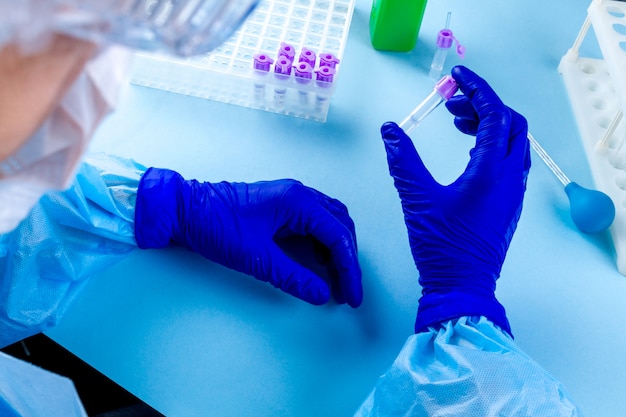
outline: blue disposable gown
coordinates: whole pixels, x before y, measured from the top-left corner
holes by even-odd
[[[375,387],[355,415],[360,417],[371,416],[401,417],[416,416],[456,417],[465,416],[522,416],[545,417],[582,416],[563,386],[536,362],[518,348],[510,336],[484,317],[462,317],[444,323],[427,331],[410,336],[389,370],[380,377]]]
[[[46,194],[16,230],[0,237],[0,348],[55,325],[91,276],[123,258],[137,246],[134,237],[134,211],[138,182],[146,168],[132,161],[99,154],[87,156],[70,190]],[[410,336],[391,368],[383,375],[355,415],[363,416],[581,416],[563,386],[517,347],[510,337],[485,318],[462,317],[425,332]],[[0,411],[8,416],[19,415],[19,408],[33,397],[31,415],[53,415],[54,403],[37,401],[36,381],[49,376],[7,357],[0,354]],[[59,401],[57,415],[82,416],[82,407],[73,405],[77,400],[72,388],[66,384],[43,384],[52,396],[63,397],[69,401]],[[7,379],[9,369],[21,370],[24,382],[19,387]],[[37,414],[38,403],[44,408]],[[7,385],[15,388],[7,392]]]
[[[72,186],[67,191],[46,193],[17,228],[10,233],[0,236],[0,348],[42,331],[56,323],[87,281],[87,278],[122,259],[136,247],[134,236],[134,209],[138,182],[145,168],[131,161],[99,154],[88,157],[82,165]]]

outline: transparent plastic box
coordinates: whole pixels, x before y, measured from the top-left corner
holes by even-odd
[[[185,59],[174,58],[163,54],[137,52],[130,81],[134,84],[290,116],[325,122],[341,66],[341,62],[353,12],[355,0],[263,0],[235,34],[226,42],[211,53]],[[324,78],[318,80],[314,71],[311,79],[295,77],[295,69],[288,77],[274,73],[274,64],[269,71],[254,70],[254,59],[256,54],[264,54],[276,61],[282,45],[286,43],[295,50],[294,66],[298,64],[298,58],[304,48],[315,52],[317,60],[313,70],[320,70],[320,57],[330,54],[338,59],[331,82]]]

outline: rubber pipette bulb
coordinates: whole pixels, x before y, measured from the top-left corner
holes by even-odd
[[[577,228],[583,232],[588,233],[599,233],[607,229],[613,223],[615,216],[615,207],[613,202],[609,196],[599,191],[585,188],[570,180],[558,166],[530,133],[528,133],[528,138],[531,145],[540,158],[550,169],[563,185],[566,193],[570,202],[570,215]]]
[[[574,182],[571,182],[565,186],[565,191],[570,202],[570,215],[575,225],[582,231],[586,233],[598,233],[604,231],[612,224],[615,217],[615,207],[610,197],[602,192],[585,188]]]
[[[451,76],[447,75],[440,79],[434,87],[432,91],[399,125],[407,134],[414,128],[420,124],[422,120],[443,102],[446,101],[455,94],[458,89],[458,87],[455,81]]]

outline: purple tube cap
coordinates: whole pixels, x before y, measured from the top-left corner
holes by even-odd
[[[333,68],[326,66],[322,66],[315,70],[316,74],[316,80],[328,83],[332,83],[334,78],[335,73],[336,75],[336,70]]]
[[[330,53],[323,53],[321,54],[320,55],[320,66],[327,66],[333,68],[335,68],[337,64],[339,64],[340,61],[334,54]]]
[[[311,65],[306,62],[302,61],[294,65],[294,73],[295,77],[300,79],[300,83],[301,82],[305,81],[301,79],[306,79],[307,80],[312,78],[313,68]]]
[[[300,53],[299,57],[299,61],[302,62],[306,62],[312,66],[313,67],[315,66],[316,58],[316,53],[312,50],[305,47],[303,47]]]
[[[438,81],[434,88],[442,98],[446,100],[450,99],[458,90],[458,86],[455,80],[450,75],[446,75]]]
[[[269,72],[271,64],[274,62],[273,59],[266,54],[262,53],[258,53],[260,54],[255,54],[253,58],[253,68],[256,70]]]
[[[448,29],[443,29],[439,31],[436,43],[437,47],[443,49],[449,49],[455,41],[457,45],[456,52],[461,58],[465,58],[465,47],[460,44],[458,40],[454,36],[452,31]]]
[[[289,75],[290,75],[291,71],[292,65],[291,61],[285,57],[280,57],[276,62],[274,66],[274,71],[276,74]]]
[[[448,29],[443,29],[439,31],[436,42],[437,47],[445,49],[447,49],[451,47],[455,39],[452,31]]]
[[[286,57],[289,61],[293,62],[295,55],[295,48],[291,45],[287,43],[283,42],[281,42],[279,51],[278,52],[278,57]]]

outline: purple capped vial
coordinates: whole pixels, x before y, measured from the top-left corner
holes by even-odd
[[[280,47],[278,53],[278,58],[284,57],[285,58],[291,63],[289,64],[293,63],[295,55],[295,48],[291,45],[287,43],[283,42],[281,42]]]
[[[316,75],[316,79],[318,82],[325,83],[332,83],[335,75],[336,74],[336,70],[335,69],[328,66],[323,66],[315,70]]]
[[[307,62],[311,67],[315,67],[316,59],[316,53],[312,50],[305,47],[303,47],[300,53],[299,58],[299,62]]]
[[[255,54],[253,58],[253,67],[255,70],[269,72],[271,64],[274,62],[273,59],[266,54],[262,53],[258,53],[260,54]]]
[[[331,68],[335,68],[337,64],[339,64],[340,61],[334,54],[330,53],[323,53],[319,55],[320,60],[320,64],[319,62],[320,67],[325,66],[327,66]]]
[[[309,82],[308,80],[312,79],[313,67],[306,62],[302,61],[294,65],[294,73],[297,82],[301,83],[305,83]]]

